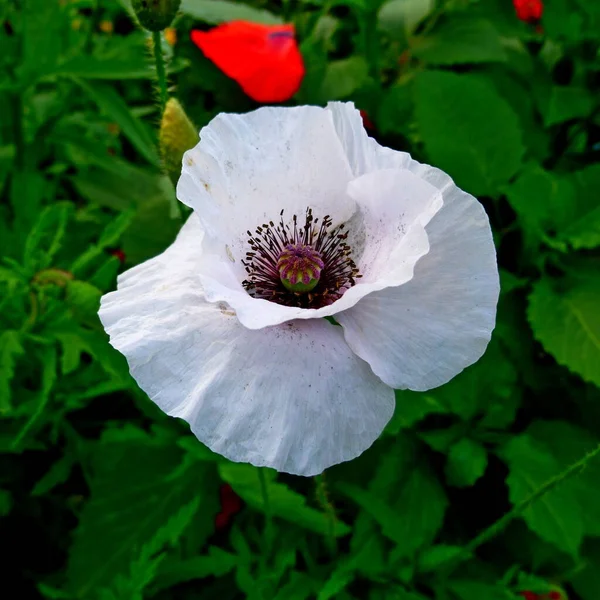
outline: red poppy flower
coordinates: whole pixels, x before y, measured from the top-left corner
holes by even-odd
[[[529,23],[534,23],[539,21],[542,17],[544,6],[542,0],[513,0],[513,2],[516,12],[518,18],[523,21]]]
[[[191,31],[191,39],[211,61],[227,75],[239,83],[246,94],[258,102],[265,103],[283,102],[289,99],[299,88],[305,72],[303,61],[294,36],[294,27],[290,25],[278,25],[272,26],[242,21],[235,21],[218,26],[207,32],[195,30]]]
[[[221,509],[215,518],[215,528],[218,530],[225,528],[230,522],[232,517],[240,511],[242,507],[242,501],[229,484],[225,484],[220,487],[219,493]]]
[[[376,129],[368,114],[365,110],[362,109],[359,111],[361,116],[364,127],[368,130],[372,130]]]
[[[120,264],[124,264],[126,260],[126,256],[124,251],[123,250],[119,248],[114,250],[110,252],[111,255],[117,258],[122,263]]]

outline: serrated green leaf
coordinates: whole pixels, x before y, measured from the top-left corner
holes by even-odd
[[[331,526],[327,515],[306,505],[306,498],[290,489],[285,484],[274,481],[275,472],[266,468],[267,487],[270,509],[274,515],[310,530],[323,534],[328,534]],[[244,464],[223,463],[219,465],[219,472],[224,481],[230,484],[236,493],[248,504],[257,510],[265,511],[257,468]],[[334,528],[335,536],[345,535],[350,529],[340,521],[336,521]]]
[[[536,421],[527,429],[527,433],[537,441],[543,444],[556,460],[562,471],[573,464],[583,456],[594,449],[600,443],[590,433],[566,421]],[[591,536],[600,536],[600,504],[598,500],[600,493],[600,460],[591,461],[578,476],[562,484],[566,488],[573,491],[579,505],[579,509],[584,525],[585,534]]]
[[[397,558],[411,555],[417,550],[432,541],[442,525],[448,501],[441,485],[427,464],[420,460],[409,472],[398,487],[394,489],[394,499],[387,502],[378,495],[355,485],[343,482],[335,487],[351,498],[379,524],[383,534],[398,545],[395,552]],[[423,498],[428,498],[427,503],[422,502]]]
[[[549,353],[560,363],[579,375],[585,380],[600,386],[600,310],[600,281],[588,278],[561,285],[563,289],[557,291],[557,283],[547,278],[542,278],[535,286],[529,297],[528,317],[535,336]]]
[[[156,532],[180,510],[196,499],[206,502],[207,518],[213,519],[210,511],[216,509],[214,497],[217,487],[212,490],[203,481],[209,474],[210,465],[195,464],[193,468],[181,469],[183,454],[171,439],[163,439],[132,428],[135,435],[119,436],[108,433],[95,447],[92,459],[93,476],[90,484],[91,494],[83,509],[70,551],[67,571],[68,589],[78,598],[88,598],[97,589],[111,584],[119,575],[126,576],[132,563],[138,559],[140,550],[145,547],[152,549],[156,546]],[[169,533],[168,527],[164,532],[166,537]]]
[[[246,4],[224,0],[183,0],[181,7],[182,12],[192,17],[207,22],[205,23],[216,24],[236,20],[244,20],[258,23],[269,24],[277,24],[282,23],[282,19],[266,10],[255,8]]]
[[[135,116],[125,102],[112,87],[102,83],[88,81],[78,78],[72,78],[88,95],[119,127],[135,148],[153,165],[158,166],[160,161],[156,147],[156,143],[146,126]]]
[[[41,213],[26,239],[23,261],[25,268],[32,273],[36,270],[40,270],[50,266],[54,257],[60,249],[64,239],[68,222],[73,210],[73,205],[68,202],[59,202],[45,208]]]
[[[178,557],[167,557],[161,564],[156,574],[156,579],[152,586],[154,592],[171,587],[180,583],[197,579],[202,579],[210,576],[221,577],[233,570],[238,563],[238,557],[216,546],[210,546],[208,554],[187,559],[182,559]]]
[[[446,21],[430,34],[414,38],[411,43],[411,50],[414,56],[428,63],[435,65],[446,65],[470,63],[502,62],[506,60],[506,55],[499,36],[492,23],[485,19],[458,17]]]
[[[497,95],[493,88],[475,77],[447,72],[424,71],[418,75],[415,82],[416,116],[420,132],[430,161],[449,173],[457,182],[459,186],[476,195],[498,196],[500,189],[520,168],[524,150],[518,118],[507,102]]]
[[[127,210],[119,215],[109,223],[100,235],[98,243],[91,246],[80,256],[74,261],[70,270],[77,277],[91,263],[99,256],[103,253],[106,248],[117,245],[121,237],[130,225],[135,215],[135,210]]]
[[[12,406],[11,399],[11,381],[14,376],[16,364],[19,357],[24,355],[25,351],[23,347],[21,334],[17,331],[12,330],[8,330],[0,333],[0,413],[4,413],[10,410]]]
[[[14,451],[20,448],[24,445],[23,441],[28,435],[30,431],[43,416],[47,405],[50,400],[52,391],[57,380],[57,352],[55,346],[43,346],[38,351],[38,358],[41,365],[41,378],[39,389],[36,395],[36,405],[33,411],[25,423],[21,428],[12,441],[11,448]]]
[[[594,539],[589,542],[586,546],[584,556],[583,569],[579,570],[570,578],[571,582],[577,593],[581,598],[581,600],[597,600],[600,589],[600,570],[597,565],[600,565],[600,540]]]
[[[467,438],[463,438],[451,447],[448,456],[445,473],[449,484],[458,487],[465,487],[472,486],[484,473],[487,466],[487,453],[484,447],[476,441]]]
[[[540,498],[523,512],[523,517],[529,528],[547,542],[576,557],[583,537],[583,523],[577,500],[571,489],[564,486],[559,486]],[[502,457],[508,465],[509,471],[506,481],[509,488],[510,501],[515,505],[524,500],[550,479],[561,472],[561,467],[550,452],[528,435],[521,435],[513,438],[502,451]]]

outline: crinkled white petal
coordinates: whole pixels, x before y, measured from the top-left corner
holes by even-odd
[[[118,289],[102,298],[100,316],[112,345],[126,356],[133,377],[154,402],[168,414],[185,419],[196,436],[213,450],[231,459],[302,475],[315,475],[332,465],[355,458],[372,444],[392,416],[394,404],[394,392],[376,377],[368,366],[347,347],[341,328],[324,321],[296,321],[255,331],[242,326],[232,310],[222,303],[207,303],[197,275],[201,254],[202,227],[193,214],[175,242],[165,253],[126,272],[119,278]]]
[[[416,265],[413,278],[403,285],[390,287],[366,296],[354,307],[336,316],[352,349],[370,364],[375,373],[392,387],[422,391],[444,384],[465,368],[479,359],[486,349],[494,327],[499,288],[499,282],[495,251],[488,219],[480,203],[454,185],[451,179],[440,171],[417,163],[416,168],[426,168],[425,179],[438,184],[443,195],[443,206],[426,227],[431,250]]]
[[[200,131],[200,143],[184,154],[182,174],[177,187],[178,198],[196,211],[207,234],[228,244],[237,259],[243,258],[247,247],[240,253],[239,244],[247,241],[246,230],[253,231],[258,225],[278,220],[282,208],[289,219],[296,213],[300,218],[308,207],[312,207],[316,216],[329,214],[337,224],[343,222],[354,213],[354,205],[346,193],[346,187],[352,176],[350,166],[335,130],[331,111],[312,106],[288,108],[263,107],[246,114],[220,114]]]

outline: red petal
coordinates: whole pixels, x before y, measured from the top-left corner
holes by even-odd
[[[235,492],[229,484],[223,484],[220,489],[221,512],[228,515],[233,515],[240,511],[242,507],[242,502],[239,496]]]
[[[207,32],[192,30],[191,39],[211,61],[227,75],[239,83],[246,94],[255,100],[262,103],[281,102],[289,99],[299,88],[305,72],[303,61],[294,37],[294,27],[290,25],[278,25],[272,26],[242,21],[235,21],[218,26]]]

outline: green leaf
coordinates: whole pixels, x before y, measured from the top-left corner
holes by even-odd
[[[160,162],[155,141],[144,124],[132,114],[130,109],[114,88],[102,83],[86,81],[76,78],[72,78],[89,96],[108,117],[112,118],[136,149],[153,165],[158,166]]]
[[[32,273],[36,270],[44,269],[50,266],[54,257],[61,248],[66,231],[68,221],[73,211],[73,205],[68,202],[58,202],[44,209],[26,239],[23,262],[25,267]]]
[[[91,496],[84,506],[70,551],[67,571],[68,589],[78,598],[89,598],[94,590],[110,585],[119,576],[128,575],[130,567],[140,556],[140,550],[150,544],[150,549],[156,545],[156,532],[185,506],[198,498],[203,504],[201,509],[209,520],[216,511],[214,494],[206,484],[211,465],[194,463],[194,468],[180,468],[183,456],[181,451],[170,437],[151,436],[130,426],[123,430],[108,431],[95,447],[92,460]]]
[[[411,43],[412,54],[425,62],[436,65],[446,65],[470,63],[502,62],[506,60],[506,55],[497,31],[489,20],[482,19],[461,17],[448,20],[435,29],[431,34],[414,38]]]
[[[564,486],[558,486],[527,508],[522,515],[529,528],[547,542],[576,557],[583,537],[583,522],[577,500],[571,489]],[[509,467],[509,474],[506,480],[509,490],[510,499],[514,506],[524,500],[550,479],[561,472],[561,466],[544,446],[539,444],[530,435],[521,435],[513,438],[502,451],[502,457]]]
[[[440,544],[428,548],[421,553],[419,557],[418,564],[419,571],[424,573],[429,572],[436,571],[439,566],[460,554],[463,549],[459,546],[452,546]]]
[[[73,262],[70,270],[76,276],[80,273],[85,270],[88,265],[94,261],[97,257],[101,256],[106,248],[117,245],[121,237],[130,225],[135,215],[135,210],[127,210],[109,222],[105,229],[101,233],[97,244],[92,245],[80,256]]]
[[[600,587],[600,570],[597,565],[600,565],[600,540],[594,539],[589,542],[586,546],[584,558],[584,568],[576,572],[570,580],[581,600],[597,600]]]
[[[388,502],[382,500],[380,495],[363,489],[353,484],[342,482],[335,487],[351,498],[372,518],[380,525],[382,534],[399,545],[394,554],[399,558],[409,556],[422,547],[432,542],[442,525],[448,501],[442,487],[434,474],[426,463],[419,461],[405,477],[398,488],[394,488],[394,500]],[[423,502],[423,498],[427,498],[427,502]]]
[[[573,203],[563,200],[563,204],[566,209],[566,213],[564,226],[560,228],[561,232],[561,237],[568,241],[574,249],[588,249],[600,246],[600,203],[597,192],[600,187],[600,165],[594,164],[574,174],[574,181],[577,192]]]
[[[276,473],[271,470],[265,470],[270,509],[274,515],[305,528],[321,534],[328,534],[330,527],[329,519],[327,515],[306,505],[306,498],[290,489],[285,484],[274,481]],[[257,469],[247,464],[224,463],[219,465],[219,472],[224,481],[230,484],[237,494],[248,504],[257,510],[264,511],[264,504]],[[336,521],[334,528],[335,536],[345,535],[350,529],[340,521]]]
[[[554,456],[562,471],[573,464],[583,456],[597,447],[599,441],[588,432],[566,421],[536,421],[528,428],[527,433],[537,441],[545,445],[546,450]],[[583,521],[585,534],[591,536],[600,536],[600,504],[597,499],[600,495],[600,459],[596,459],[587,464],[585,469],[576,477],[562,484],[566,489],[571,490],[577,499],[581,516]]]
[[[153,587],[154,592],[171,587],[183,582],[201,579],[211,576],[222,577],[234,569],[238,563],[238,557],[216,546],[210,546],[208,556],[197,556],[187,559],[182,559],[178,557],[168,557],[160,564]]]
[[[523,228],[525,236],[531,247],[543,240],[551,244],[556,244],[550,237],[560,235],[567,218],[567,213],[576,201],[574,184],[568,179],[544,170],[540,166],[534,165],[523,172],[515,182],[508,187],[506,192],[508,201],[517,214]]]
[[[434,8],[434,0],[389,0],[382,5],[378,13],[378,28],[397,38],[401,38],[410,34],[415,30],[417,26]]]
[[[535,286],[529,297],[528,318],[536,337],[550,354],[561,364],[578,374],[585,380],[600,386],[600,310],[600,282],[596,279],[587,278],[562,285],[562,289],[557,289],[557,284],[548,278],[542,278]]]
[[[11,381],[14,376],[17,360],[21,356],[26,353],[22,345],[21,335],[18,331],[10,330],[5,330],[0,336],[0,414],[8,412],[12,408],[11,399]]]
[[[321,97],[327,101],[332,100],[346,98],[351,95],[368,81],[369,69],[367,62],[363,57],[357,56],[353,56],[349,58],[333,61],[329,63],[326,69],[320,92]]]
[[[587,89],[570,86],[554,86],[551,91],[547,108],[544,115],[544,125],[547,127],[573,119],[578,118],[584,118],[591,114],[594,107],[594,97]]]
[[[10,492],[6,490],[0,489],[0,516],[4,516],[8,515],[11,509],[13,504],[13,500]]]
[[[445,473],[449,484],[458,487],[465,487],[472,486],[484,473],[487,466],[487,453],[484,447],[477,442],[467,438],[464,438],[451,447],[448,456]]]
[[[69,454],[65,454],[64,456],[54,463],[44,475],[36,484],[30,493],[33,497],[38,496],[42,496],[48,493],[57,485],[66,481],[71,473],[74,462],[73,456]]]
[[[417,76],[415,85],[416,115],[419,129],[429,157],[432,162],[455,178],[459,186],[476,195],[498,196],[500,186],[506,183],[517,171],[521,165],[524,149],[518,118],[506,101],[496,94],[493,88],[475,77],[447,72],[425,71]]]
[[[78,281],[76,280],[67,282],[65,300],[67,304],[73,311],[76,316],[83,320],[91,320],[95,321],[99,309],[102,292],[92,285],[84,281]]]
[[[499,586],[475,581],[455,581],[450,584],[450,588],[459,600],[515,600],[515,596],[509,591]]]
[[[192,17],[206,22],[212,24],[216,24],[236,20],[244,20],[258,23],[269,24],[278,24],[283,22],[281,18],[264,9],[259,9],[242,3],[225,0],[183,0],[181,7],[182,12]]]

